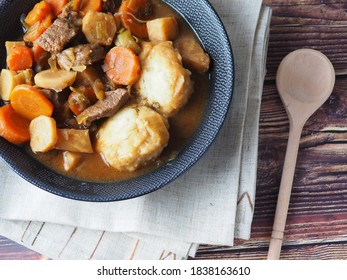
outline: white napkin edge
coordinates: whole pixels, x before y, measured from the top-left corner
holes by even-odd
[[[141,240],[136,238],[128,237],[123,233],[108,232],[100,230],[95,230],[83,229],[71,226],[62,225],[47,223],[50,226],[46,227],[44,222],[4,220],[3,218],[0,222],[0,234],[14,241],[23,246],[49,258],[56,259],[72,260],[79,259],[187,259],[189,251],[195,253],[197,248],[194,244],[180,243],[176,243],[169,240],[154,238],[152,237],[147,240],[145,238]],[[60,238],[63,234],[65,237],[53,240],[51,238],[51,234],[56,234],[58,231]],[[119,248],[119,245],[128,245],[126,249]],[[124,241],[119,244],[119,239]],[[84,242],[87,238],[88,242]],[[169,248],[169,250],[162,248]]]
[[[257,171],[258,148],[259,126],[261,99],[263,88],[264,80],[266,73],[266,64],[269,34],[272,11],[270,7],[263,5],[261,11],[254,41],[254,45],[250,70],[250,91],[248,100],[247,113],[243,138],[247,140],[247,145],[243,145],[242,152],[239,194],[235,228],[235,238],[249,240],[251,233],[251,225],[253,218],[255,202],[256,187]]]

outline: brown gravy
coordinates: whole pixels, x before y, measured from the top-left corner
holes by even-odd
[[[80,164],[75,169],[68,171],[64,171],[63,156],[63,152],[56,150],[44,153],[33,154],[28,146],[27,151],[46,166],[62,174],[87,181],[108,182],[108,181],[123,180],[133,178],[143,174],[163,164],[174,157],[182,150],[199,126],[205,107],[207,99],[209,83],[209,79],[208,74],[204,74],[192,73],[192,79],[194,82],[194,92],[186,106],[176,115],[169,119],[170,127],[170,140],[168,145],[164,150],[162,154],[154,163],[134,172],[120,172],[111,167],[107,166],[99,154],[95,153],[91,154],[84,154]],[[178,19],[180,31],[180,36],[192,36],[196,37],[193,31],[180,15],[167,5],[159,0],[152,0],[154,13],[153,18],[173,15]]]

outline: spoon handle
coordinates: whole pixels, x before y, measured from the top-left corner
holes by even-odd
[[[273,227],[267,259],[270,260],[278,260],[280,255],[286,222],[291,192],[294,176],[297,157],[301,135],[302,130],[303,126],[290,124],[290,126],[288,142],[286,152],[279,191]]]

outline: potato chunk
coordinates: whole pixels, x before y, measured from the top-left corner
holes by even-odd
[[[69,171],[76,167],[78,165],[82,158],[82,156],[80,153],[65,151],[64,150],[63,155],[64,169],[65,171]]]
[[[98,136],[96,146],[97,151],[100,152],[106,162],[111,166],[120,171],[133,171],[157,158],[167,144],[169,139],[168,124],[167,120],[154,110],[144,106],[135,107],[129,106],[124,108],[106,121],[100,128],[98,132]]]
[[[93,148],[91,144],[89,133],[89,130],[83,129],[84,130],[72,129],[57,129],[58,136],[58,140],[55,146],[56,149],[73,152],[89,153],[93,153]]]
[[[58,140],[56,124],[55,120],[53,118],[42,115],[34,119],[30,123],[29,129],[30,135],[30,146],[33,152],[46,152],[53,149]]]
[[[208,71],[210,66],[210,59],[209,55],[205,52],[199,43],[195,38],[186,37],[182,37],[175,41],[174,45],[179,51],[182,57],[183,63],[184,66],[191,70],[196,71],[200,73],[204,73]]]
[[[165,18],[160,18],[152,20],[147,22],[147,27],[149,39],[152,41],[172,41],[176,39],[178,35],[178,25],[177,21],[175,17],[163,17]]]
[[[190,77],[191,73],[182,66],[181,56],[173,47],[172,42],[167,41],[156,44],[150,48],[149,43],[144,46],[143,51],[140,55],[142,70],[141,75],[138,81],[134,86],[141,97],[163,114],[168,117],[172,116],[184,106],[188,100],[193,90],[193,83]]]
[[[105,13],[92,11],[88,11],[88,13],[83,17],[82,26],[82,31],[87,39],[89,43],[97,43],[106,46],[110,46],[112,43],[117,30],[116,23],[113,15]]]

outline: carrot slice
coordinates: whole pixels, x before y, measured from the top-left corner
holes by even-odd
[[[121,5],[119,9],[121,21],[123,26],[131,31],[132,34],[136,36],[144,39],[148,38],[148,34],[147,29],[146,22],[139,21],[138,18],[142,18],[149,11],[150,3],[148,0],[124,0]]]
[[[6,60],[9,69],[15,71],[24,70],[28,68],[31,68],[33,63],[33,59],[31,51],[31,49],[25,46],[15,46],[9,53]]]
[[[56,16],[62,12],[62,8],[68,3],[68,0],[44,0],[49,4],[50,4],[53,14]]]
[[[113,47],[107,54],[104,61],[103,69],[106,73],[109,78],[117,85],[131,85],[135,83],[139,78],[141,69],[140,68],[140,62],[138,57],[131,49],[124,47]]]
[[[50,12],[47,16],[40,21],[35,22],[32,26],[30,26],[26,33],[25,33],[23,37],[24,41],[29,42],[33,42],[41,36],[41,34],[45,32],[52,23],[53,19],[53,14],[51,13]]]
[[[0,136],[4,138],[8,141],[12,143],[17,145],[22,144],[30,140],[29,127],[30,121],[20,115],[16,113],[12,106],[10,104],[0,107]]]
[[[80,12],[81,10],[82,14],[85,14],[89,11],[95,11],[100,12],[102,9],[102,0],[80,0]]]
[[[81,0],[70,0],[69,2],[69,6],[71,7],[73,11],[78,12],[80,7]]]
[[[10,97],[10,101],[12,106],[15,111],[27,119],[32,120],[37,117],[43,115],[50,117],[53,112],[53,104],[42,94],[40,90],[30,85],[22,84],[15,87],[11,93]]]
[[[25,23],[29,24],[27,25],[32,25],[37,22],[43,20],[51,11],[51,5],[45,1],[40,1],[42,2],[37,3],[34,7],[28,14],[25,19]]]
[[[127,8],[129,9],[138,16],[142,17],[143,16],[149,11],[151,3],[147,0],[126,0],[123,2],[127,2]]]

